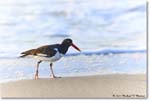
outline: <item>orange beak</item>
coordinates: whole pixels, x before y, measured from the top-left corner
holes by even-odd
[[[77,46],[72,43],[71,46],[75,48],[77,50],[81,52],[81,51]]]

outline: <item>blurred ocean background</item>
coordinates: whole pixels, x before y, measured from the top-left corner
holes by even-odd
[[[55,74],[63,77],[70,76],[100,75],[107,74],[129,74],[146,73],[146,0],[0,0],[0,82],[3,82],[11,80],[26,79],[31,79],[33,78],[37,61],[29,58],[18,58],[21,52],[29,49],[36,48],[43,45],[58,43],[61,43],[62,40],[66,38],[72,38],[77,46],[81,48],[82,52],[80,53],[72,48],[70,48],[66,56],[59,61],[54,64],[54,70]],[[50,77],[49,63],[40,63],[40,77]]]

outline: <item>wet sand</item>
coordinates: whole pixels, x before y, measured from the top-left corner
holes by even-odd
[[[1,84],[1,97],[4,98],[145,98],[147,97],[146,92],[146,77],[144,74],[134,75],[133,75],[113,74],[115,75],[100,75],[92,76],[72,77],[68,77],[52,79],[46,78],[42,78],[38,80],[25,80],[13,81]]]

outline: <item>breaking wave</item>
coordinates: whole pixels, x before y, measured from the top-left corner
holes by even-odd
[[[69,53],[65,56],[70,56],[83,55],[103,55],[116,54],[123,54],[130,53],[128,54],[137,53],[146,53],[146,50],[144,49],[115,49],[111,48],[113,49],[103,49],[95,51],[84,51],[80,53]]]

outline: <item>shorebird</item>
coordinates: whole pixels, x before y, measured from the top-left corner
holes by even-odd
[[[51,74],[51,78],[57,78],[54,73],[53,70],[52,65],[53,67],[53,62],[57,61],[67,53],[69,47],[71,46],[75,48],[76,50],[81,51],[74,43],[73,45],[73,41],[70,39],[67,39],[63,40],[61,44],[55,44],[42,46],[38,48],[34,49],[31,49],[21,53],[22,55],[23,53],[23,55],[19,57],[24,57],[28,56],[38,59],[37,66],[36,65],[35,77],[34,75],[35,80],[39,79],[38,71],[39,67],[39,65],[42,61],[49,62],[50,62],[50,68]]]

